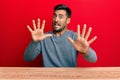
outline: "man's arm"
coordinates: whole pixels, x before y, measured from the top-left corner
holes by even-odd
[[[32,38],[33,41],[30,43],[26,50],[24,54],[24,59],[27,61],[31,61],[35,59],[37,57],[41,50],[41,47],[40,42],[45,39],[52,36],[51,34],[45,34],[44,32],[45,20],[43,20],[41,27],[40,24],[40,20],[39,18],[37,24],[35,24],[35,20],[31,21],[33,22],[33,28],[34,30],[31,29],[29,25],[27,25],[27,27],[31,34]]]
[[[95,51],[90,48],[90,44],[94,42],[97,38],[97,36],[96,36],[89,40],[88,39],[92,30],[92,28],[90,27],[87,32],[86,34],[86,24],[85,24],[81,33],[80,35],[80,25],[78,25],[77,32],[77,36],[76,40],[74,40],[70,37],[68,37],[68,39],[76,50],[82,54],[85,58],[86,59],[90,62],[96,62],[97,61],[97,57]]]
[[[39,54],[41,51],[40,43],[38,42],[31,41],[27,48],[26,49],[24,55],[24,60],[27,61],[31,61],[35,59]]]
[[[84,57],[87,61],[95,63],[97,61],[97,57],[96,53],[93,49],[89,47],[89,50],[87,54],[85,55],[83,54]]]

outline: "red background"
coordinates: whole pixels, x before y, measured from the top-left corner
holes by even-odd
[[[26,27],[27,24],[32,25],[32,21],[33,19],[37,20],[37,18],[40,18],[41,20],[45,19],[46,21],[45,31],[47,31],[51,30],[51,25],[53,13],[53,7],[57,4],[62,3],[68,5],[72,10],[72,19],[70,24],[69,25],[69,29],[74,29],[72,30],[76,31],[76,25],[78,24],[83,25],[85,22],[89,27],[92,26],[93,30],[90,37],[93,37],[94,35],[98,36],[98,38],[91,46],[97,53],[98,57],[98,61],[95,63],[89,63],[83,59],[84,58],[80,55],[79,55],[77,60],[78,66],[120,66],[120,39],[120,1],[118,0],[59,0],[18,0],[1,0],[0,3],[0,66],[19,66],[23,67],[28,66],[37,66],[37,67],[41,66],[41,62],[42,62],[41,56],[38,56],[34,61],[30,62],[25,62],[24,59],[24,52],[31,39],[31,36],[29,32]]]

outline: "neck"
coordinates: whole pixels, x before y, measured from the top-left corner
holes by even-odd
[[[66,28],[64,29],[60,32],[54,32],[55,35],[58,36],[58,37],[63,35],[68,29]]]

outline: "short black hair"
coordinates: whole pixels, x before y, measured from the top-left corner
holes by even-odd
[[[59,10],[65,10],[67,14],[67,17],[70,18],[71,17],[71,13],[72,13],[70,8],[67,6],[63,4],[59,4],[54,7],[54,11]]]

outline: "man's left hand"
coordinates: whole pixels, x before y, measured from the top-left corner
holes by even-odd
[[[80,25],[77,26],[77,36],[75,41],[70,37],[68,37],[68,39],[76,50],[81,53],[86,55],[89,51],[89,45],[94,42],[97,38],[97,36],[96,36],[89,40],[88,39],[92,30],[92,28],[90,27],[87,32],[86,34],[86,25],[85,23],[82,31],[82,34],[80,34]]]

